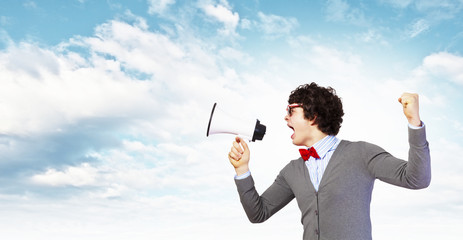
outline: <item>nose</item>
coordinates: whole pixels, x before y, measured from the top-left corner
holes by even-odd
[[[286,114],[284,118],[285,121],[289,121],[289,114]]]

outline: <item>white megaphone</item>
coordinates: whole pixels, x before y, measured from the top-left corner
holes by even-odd
[[[210,135],[223,133],[230,134],[240,135],[254,142],[256,140],[262,140],[265,134],[266,130],[266,126],[260,123],[259,119],[247,121],[235,117],[228,114],[217,107],[217,103],[214,103],[210,117],[208,126],[207,131],[207,137]]]

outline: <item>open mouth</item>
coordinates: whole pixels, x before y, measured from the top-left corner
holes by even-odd
[[[293,127],[288,124],[287,126],[291,129],[293,130],[293,134],[291,135],[291,139],[294,139],[295,131]]]

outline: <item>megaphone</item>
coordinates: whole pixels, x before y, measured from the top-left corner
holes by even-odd
[[[217,107],[217,103],[214,103],[210,117],[208,125],[207,132],[206,136],[225,133],[226,134],[231,134],[240,135],[254,142],[256,140],[262,140],[265,134],[266,130],[266,126],[260,123],[258,119],[249,121],[237,118],[223,111]]]

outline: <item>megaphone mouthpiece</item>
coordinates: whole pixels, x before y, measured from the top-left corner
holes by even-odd
[[[260,123],[260,122],[257,118],[255,128],[252,138],[252,141],[258,140],[262,140],[266,132],[266,126]]]

